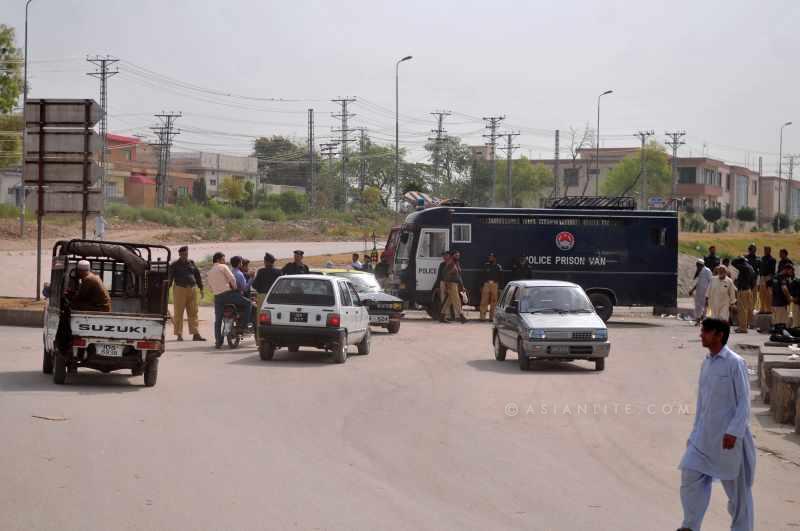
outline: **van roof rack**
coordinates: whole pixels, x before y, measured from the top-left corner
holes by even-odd
[[[563,209],[596,209],[619,210],[635,210],[636,206],[636,202],[634,198],[630,197],[623,197],[567,196],[559,198],[552,198],[546,201],[546,208]]]

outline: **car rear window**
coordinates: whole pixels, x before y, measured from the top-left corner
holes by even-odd
[[[279,278],[276,282],[269,294],[267,302],[273,304],[283,304],[313,306],[335,306],[335,297],[331,281],[327,280],[317,279]]]

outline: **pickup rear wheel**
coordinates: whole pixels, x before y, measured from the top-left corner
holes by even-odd
[[[66,360],[59,353],[55,353],[53,363],[53,379],[55,384],[61,385],[65,384],[67,372]]]
[[[45,349],[43,351],[43,360],[42,369],[44,374],[53,374],[53,357],[52,353]]]
[[[261,360],[266,361],[273,360],[276,348],[274,344],[267,342],[262,342],[259,346],[259,355]]]
[[[334,345],[333,352],[333,361],[338,364],[343,364],[347,359],[347,337],[346,333],[342,333],[340,336],[336,345]]]
[[[500,361],[505,361],[507,352],[507,348],[503,346],[499,337],[499,333],[495,332],[493,340],[495,360]]]
[[[520,371],[528,371],[530,368],[530,359],[525,352],[524,349],[523,343],[521,338],[518,338],[517,345],[517,349]]]
[[[613,303],[610,297],[604,293],[595,292],[589,295],[590,300],[594,307],[598,315],[604,322],[608,322],[613,313]]]
[[[158,374],[158,370],[159,358],[154,358],[146,363],[144,374],[144,382],[146,387],[152,387],[156,385],[157,378]]]

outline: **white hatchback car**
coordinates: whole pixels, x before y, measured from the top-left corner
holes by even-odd
[[[275,281],[263,303],[258,316],[258,344],[261,360],[272,360],[276,349],[286,346],[292,352],[296,352],[301,345],[330,350],[336,363],[344,363],[347,358],[347,345],[357,345],[359,354],[368,355],[370,350],[369,314],[351,283],[345,278],[312,274],[281,276]]]

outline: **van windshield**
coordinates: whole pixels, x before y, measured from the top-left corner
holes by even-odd
[[[335,298],[331,281],[321,279],[293,278],[288,277],[278,279],[269,294],[267,302],[271,304],[282,304],[308,306],[335,306]]]
[[[593,305],[580,287],[562,286],[544,286],[540,287],[529,287],[524,289],[519,300],[520,313],[574,312],[581,313],[594,312]]]

